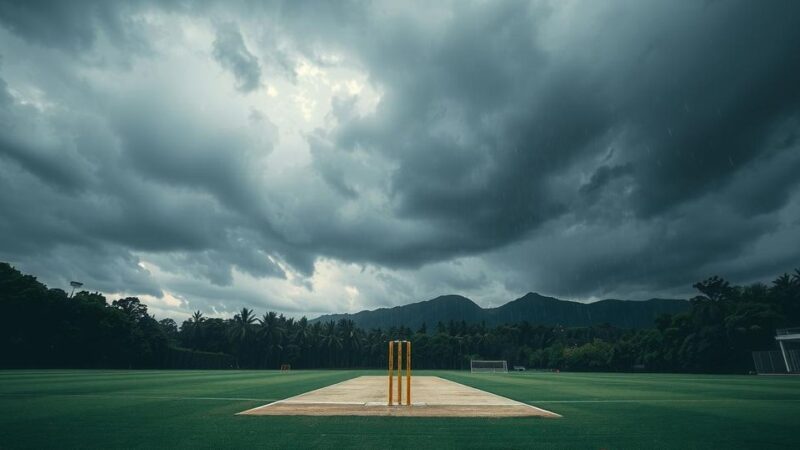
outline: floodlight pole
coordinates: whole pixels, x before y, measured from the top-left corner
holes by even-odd
[[[790,366],[785,349],[784,344],[782,340],[779,340],[778,342],[782,354],[786,369],[787,373],[791,373],[791,369]]]
[[[71,298],[74,296],[74,292],[76,288],[84,286],[82,282],[72,281],[71,280],[70,285],[72,288],[69,298]]]

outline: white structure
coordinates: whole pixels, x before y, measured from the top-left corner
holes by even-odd
[[[780,329],[776,330],[776,339],[778,342],[786,369],[787,373],[795,373],[800,372],[800,350],[791,347],[796,343],[800,343],[800,328],[789,328],[785,329]]]
[[[472,373],[508,373],[507,365],[507,361],[503,360],[471,360],[470,366]]]

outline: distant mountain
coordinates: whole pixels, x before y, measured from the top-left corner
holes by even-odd
[[[421,326],[424,321],[431,330],[439,322],[447,323],[451,320],[460,322],[475,323],[485,322],[489,326],[527,321],[533,324],[552,325],[560,325],[572,327],[606,324],[624,328],[645,328],[653,326],[655,318],[662,313],[675,314],[688,310],[689,304],[686,300],[666,299],[653,299],[641,301],[631,301],[610,299],[589,303],[582,303],[562,300],[533,293],[529,293],[522,297],[495,308],[482,308],[466,297],[455,295],[442,296],[426,301],[390,308],[383,308],[351,314],[339,314],[323,315],[310,322],[338,320],[344,318],[352,320],[357,326],[367,329],[374,328],[388,328],[394,326],[406,326],[415,330]]]

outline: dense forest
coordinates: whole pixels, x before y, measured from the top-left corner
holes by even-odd
[[[108,302],[100,293],[79,292],[72,296],[60,289],[49,289],[32,276],[23,274],[8,264],[0,262],[0,366],[20,368],[48,367],[61,368],[255,368],[276,369],[282,364],[291,364],[292,368],[385,368],[387,340],[398,338],[413,340],[415,369],[467,369],[472,358],[508,360],[509,364],[546,369],[608,371],[632,370],[702,372],[746,372],[752,369],[751,350],[775,349],[774,329],[800,325],[800,270],[779,276],[769,285],[759,284],[735,286],[716,276],[694,285],[699,294],[691,299],[688,312],[659,316],[651,328],[635,330],[604,325],[584,327],[546,326],[523,322],[490,327],[458,321],[424,323],[416,330],[401,326],[384,329],[360,329],[350,320],[309,323],[305,317],[298,320],[271,312],[259,316],[245,307],[230,319],[208,318],[198,311],[180,325],[168,318],[157,320],[137,298],[129,297]]]

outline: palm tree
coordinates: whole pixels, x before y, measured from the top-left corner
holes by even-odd
[[[257,320],[252,310],[243,307],[240,312],[234,316],[232,323],[231,335],[235,340],[240,341],[244,340],[251,335],[252,326]]]
[[[190,348],[195,349],[199,347],[198,342],[200,339],[202,328],[201,330],[201,325],[205,320],[205,318],[200,310],[195,311],[187,322],[187,324],[189,327],[189,336]]]
[[[234,343],[237,347],[237,366],[241,361],[241,356],[244,354],[251,339],[253,325],[256,321],[253,311],[243,307],[240,312],[233,317],[231,324],[230,335]]]
[[[198,323],[202,322],[206,319],[205,318],[200,310],[196,310],[192,315],[190,319],[190,321],[194,323]]]
[[[705,295],[693,297],[693,302],[709,301],[713,303],[717,303],[728,299],[732,293],[733,289],[727,281],[717,276],[713,276],[703,281],[694,284],[693,287]]]
[[[266,366],[270,368],[270,357],[280,352],[283,348],[282,342],[286,330],[280,325],[280,321],[275,312],[269,312],[261,317],[258,321],[260,325],[257,332],[260,339],[264,341],[266,352],[264,356]]]
[[[294,332],[291,337],[298,350],[301,364],[310,359],[308,354],[311,350],[312,346],[312,330],[308,323],[307,317],[303,317],[295,324]]]
[[[356,352],[360,350],[361,346],[360,337],[354,322],[348,319],[341,319],[337,325],[339,338],[340,337],[344,351],[344,362],[347,366],[351,366],[353,361],[353,357]]]
[[[389,337],[380,329],[376,329],[372,328],[366,337],[366,347],[368,351],[369,365],[376,365],[380,367],[386,364],[387,354],[387,342],[389,341]]]
[[[313,349],[312,356],[313,356],[312,361],[316,367],[323,367],[322,354],[322,347],[323,349],[322,341],[323,331],[322,322],[319,321],[314,323],[309,327],[310,329],[308,346]]]
[[[320,343],[323,349],[327,350],[329,367],[334,366],[334,354],[343,347],[342,338],[338,336],[335,322],[331,321],[325,324],[323,328]]]

